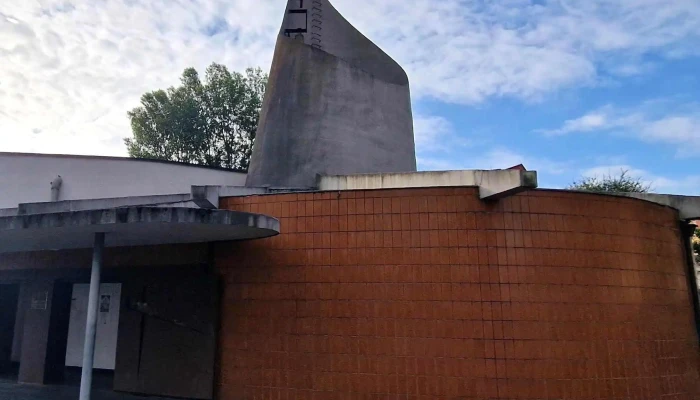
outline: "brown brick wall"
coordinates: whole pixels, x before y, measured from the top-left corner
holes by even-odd
[[[263,213],[281,218],[283,234],[272,239],[218,245],[216,261],[225,282],[221,328],[218,387],[220,400],[247,399],[606,399],[698,400],[698,348],[675,210],[631,199],[551,191],[533,191],[490,204],[479,201],[476,188],[451,189],[416,189],[275,195],[225,199],[224,205],[231,209]]]

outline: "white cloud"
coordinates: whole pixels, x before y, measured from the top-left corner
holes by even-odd
[[[420,0],[385,0],[371,4],[377,12],[368,14],[365,7],[357,7],[357,0],[335,2],[353,21],[393,55],[407,68],[417,94],[458,103],[475,103],[494,96],[506,96],[534,100],[559,89],[597,83],[601,72],[626,76],[648,71],[648,64],[636,68],[630,63],[651,52],[666,57],[680,57],[699,52],[695,42],[700,36],[700,3],[695,0],[551,0],[534,2],[529,0],[473,1],[444,0],[439,2]]]
[[[443,137],[447,135],[451,136],[453,133],[453,129],[451,123],[446,119],[442,117],[432,116],[422,117],[424,116],[417,116],[414,121],[414,127],[416,147],[419,149],[424,149],[431,150],[437,148],[444,148],[441,144]]]
[[[419,168],[426,170],[485,169],[505,169],[522,164],[530,170],[535,170],[550,175],[560,175],[565,173],[570,170],[570,164],[563,162],[553,161],[545,157],[527,155],[505,148],[498,147],[485,150],[480,148],[469,152],[464,152],[452,154],[446,157],[435,158],[418,156]]]
[[[40,2],[6,2],[0,16],[0,137],[0,151],[13,151],[116,155],[126,155],[122,139],[131,135],[126,112],[139,104],[139,96],[147,91],[175,85],[185,67],[193,66],[201,71],[213,61],[224,63],[237,71],[249,66],[269,66],[276,31],[283,12],[279,2],[239,0],[216,1],[155,1],[141,2],[110,0],[96,2],[50,1]],[[228,33],[209,37],[206,28],[221,23],[228,24]]]
[[[691,175],[672,178],[655,174],[647,170],[636,168],[632,166],[624,164],[612,165],[599,166],[586,169],[580,172],[582,177],[593,177],[602,178],[610,176],[617,177],[625,170],[629,177],[639,179],[646,184],[650,185],[652,191],[659,193],[679,194],[690,195],[700,195],[700,175]]]
[[[631,109],[621,109],[609,105],[590,112],[580,117],[565,122],[562,127],[552,130],[545,130],[539,131],[549,135],[562,135],[575,133],[598,132],[617,132],[629,137],[649,142],[666,144],[677,147],[679,156],[700,156],[698,152],[700,145],[700,110],[697,105],[673,106],[673,110],[666,113],[659,111],[659,101],[645,103]]]
[[[248,66],[268,67],[285,0],[234,0],[148,1],[106,0],[89,2],[73,0],[47,0],[43,1],[5,1],[0,20],[0,150],[57,152],[124,155],[121,139],[130,134],[126,111],[138,105],[139,96],[144,92],[176,84],[184,67],[193,66],[200,70],[215,60],[238,70]],[[333,2],[351,21],[401,63],[409,73],[416,100],[428,97],[448,102],[472,104],[502,95],[532,101],[565,88],[595,84],[603,73],[623,75],[645,73],[636,61],[649,52],[662,57],[684,57],[699,53],[696,44],[700,36],[700,3],[696,0],[505,0],[489,2],[456,0],[337,0]]]
[[[565,121],[562,127],[550,130],[539,130],[538,132],[551,136],[555,136],[576,133],[597,132],[618,129],[637,128],[642,125],[646,125],[647,118],[644,114],[641,109],[635,110],[624,110],[618,109],[611,105],[607,105],[596,110],[591,111],[580,117]]]
[[[453,127],[452,123],[443,117],[437,116],[419,116],[414,119],[414,127],[416,150],[419,154],[444,153],[461,150],[468,147],[472,146],[472,142],[456,134]]]
[[[700,113],[695,115],[673,115],[654,121],[649,121],[648,125],[641,128],[641,130],[644,138],[648,140],[669,143],[679,146],[680,152],[685,155],[689,155],[695,152],[695,155],[700,155],[697,153],[700,146]]]
[[[609,128],[611,124],[605,108],[602,110],[594,111],[578,118],[566,121],[562,127],[558,129],[542,132],[552,135],[561,135],[574,132],[587,132]]]
[[[558,175],[562,174],[569,170],[569,165],[564,162],[554,161],[544,157],[525,155],[519,152],[504,148],[497,148],[487,152],[481,157],[475,159],[472,163],[474,165],[482,165],[488,168],[498,169],[507,168],[520,164],[531,170],[536,170],[547,174]]]

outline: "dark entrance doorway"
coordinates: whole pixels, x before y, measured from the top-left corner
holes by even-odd
[[[19,285],[15,284],[0,284],[0,375],[13,374],[15,369],[11,361],[15,329],[15,324],[17,315],[19,296]]]
[[[213,399],[213,394],[218,306],[218,283],[215,275],[205,272],[191,271],[176,273],[170,272],[147,279],[142,278],[126,282],[123,287],[124,306],[120,315],[121,324],[118,343],[117,366],[115,371],[114,386],[116,391],[192,399]]]
[[[51,303],[51,310],[46,354],[45,371],[45,382],[49,384],[64,383],[66,370],[65,366],[66,344],[68,335],[69,319],[71,306],[72,284],[68,282],[56,281],[54,285]]]

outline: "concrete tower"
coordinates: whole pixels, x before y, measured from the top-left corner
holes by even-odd
[[[247,186],[260,186],[304,188],[315,186],[317,174],[328,175],[367,173],[408,172],[416,170],[416,164],[409,82],[406,73],[397,63],[357,30],[326,0],[289,0],[282,28],[278,38],[247,180]]]

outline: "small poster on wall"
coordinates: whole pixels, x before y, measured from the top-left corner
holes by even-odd
[[[100,302],[100,312],[103,313],[109,313],[110,309],[111,299],[111,295],[101,295]]]
[[[48,306],[48,291],[42,291],[40,292],[35,292],[32,294],[31,305],[31,310],[46,310]]]

